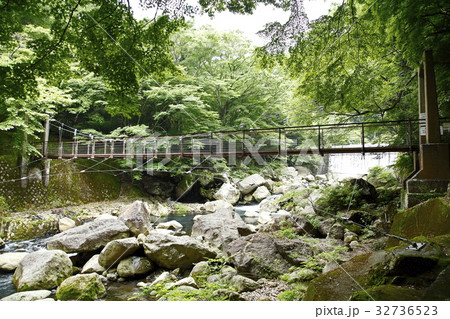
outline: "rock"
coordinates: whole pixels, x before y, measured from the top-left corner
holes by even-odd
[[[16,293],[8,296],[1,299],[1,301],[31,301],[42,300],[47,298],[51,295],[51,291],[49,290],[36,290],[32,291],[29,291]]]
[[[300,236],[304,235],[308,235],[310,237],[316,237],[319,233],[317,229],[302,215],[290,215],[286,216],[275,218],[273,223],[271,226],[271,231],[278,231],[284,228],[288,227],[293,228],[296,234]]]
[[[106,269],[102,266],[99,264],[98,259],[100,255],[98,254],[96,254],[89,259],[83,267],[81,271],[82,274],[87,273],[95,273],[102,274]]]
[[[386,261],[387,253],[383,251],[373,253],[358,255],[334,270],[318,276],[317,278],[311,281],[305,293],[303,300],[306,301],[346,301],[349,299],[353,292],[368,288],[369,287],[367,279],[366,279],[370,270],[382,264]]]
[[[226,289],[218,289],[213,292],[213,297],[214,297],[220,300],[240,301],[244,301],[245,299],[238,293],[232,290]]]
[[[200,285],[204,283],[211,270],[210,266],[209,266],[208,262],[204,261],[200,261],[202,262],[197,263],[192,269],[189,275],[189,276],[193,278],[197,284],[198,285]]]
[[[355,185],[355,191],[357,191],[359,195],[363,199],[364,199],[368,202],[376,202],[378,197],[378,193],[375,187],[364,179],[358,178],[360,179],[352,179],[349,181],[351,185]]]
[[[450,301],[450,293],[449,289],[450,285],[450,264],[440,273],[436,279],[425,291],[424,295],[423,300],[430,301]]]
[[[416,250],[411,250],[404,247],[395,248],[391,253],[391,259],[388,266],[389,270],[388,274],[392,276],[407,276],[414,277],[420,275],[436,266],[440,257],[444,257],[441,251],[431,245],[427,245],[418,251]]]
[[[230,183],[224,183],[220,188],[214,195],[214,199],[218,200],[222,200],[227,202],[231,204],[232,205],[236,204],[239,200],[240,196],[240,191]]]
[[[142,233],[146,235],[152,228],[151,213],[147,204],[139,200],[125,207],[119,216],[119,220],[125,223],[125,224],[130,230],[133,235],[137,236]]]
[[[243,216],[245,217],[252,218],[257,218],[259,217],[259,213],[255,211],[252,211],[248,210],[250,211],[246,211]]]
[[[62,217],[64,218],[59,219],[58,224],[58,228],[60,232],[62,232],[69,229],[74,228],[76,225],[75,221],[67,217]]]
[[[303,178],[308,181],[311,182],[315,181],[315,177],[311,174],[304,176]]]
[[[175,186],[171,180],[169,175],[164,178],[160,178],[156,176],[152,176],[148,174],[144,174],[142,180],[142,184],[146,192],[151,195],[158,196],[166,197],[170,197],[175,187]]]
[[[129,238],[119,239],[110,242],[104,247],[99,256],[98,261],[100,265],[107,269],[115,265],[121,260],[133,254],[139,247],[138,241],[134,236]]]
[[[353,241],[357,241],[358,239],[358,235],[356,233],[350,232],[345,232],[344,237],[344,241],[345,243],[349,243]]]
[[[1,237],[0,239],[0,249],[4,247],[5,247],[5,243]]]
[[[156,227],[158,229],[165,229],[172,230],[176,232],[180,232],[183,227],[180,223],[175,220],[172,220],[170,221],[158,224]]]
[[[323,275],[324,274],[336,269],[339,267],[339,263],[336,261],[335,260],[327,262],[322,270]]]
[[[91,274],[81,274],[68,278],[61,283],[57,290],[56,294],[57,300],[74,300],[87,301],[98,300],[106,295],[106,289],[99,275],[95,273]]]
[[[192,229],[192,237],[202,236],[205,240],[219,248],[226,249],[230,242],[242,236],[250,235],[251,231],[241,217],[231,209],[219,209],[216,213],[196,216]]]
[[[413,238],[419,236],[424,236],[430,238],[442,235],[447,235],[450,231],[450,205],[444,200],[440,198],[435,198],[417,205],[395,215],[390,231],[391,234],[406,238]],[[393,238],[389,238],[386,245],[386,248],[397,246],[401,243],[399,240]]]
[[[56,287],[64,280],[72,274],[72,262],[66,253],[60,250],[46,251],[48,250],[39,250],[25,256],[19,264],[13,276],[13,283],[15,284],[17,291],[24,291],[46,289],[50,289]]]
[[[259,212],[267,212],[272,213],[276,212],[280,209],[280,205],[278,201],[278,199],[283,195],[275,195],[268,198],[267,198],[262,201],[261,202],[259,208]]]
[[[319,174],[315,176],[315,179],[318,181],[326,181],[328,179],[326,175],[322,174]]]
[[[146,238],[144,244],[143,244],[146,256],[160,267],[171,269],[179,268],[184,269],[192,267],[193,264],[209,258],[215,258],[217,253],[193,238],[188,236],[177,236],[167,235],[151,232]]]
[[[99,220],[95,220],[65,231],[50,238],[46,245],[49,250],[58,249],[68,252],[83,252],[94,251],[104,246],[111,241],[117,239],[129,237],[129,229],[122,221],[113,219],[101,219]]]
[[[138,275],[145,274],[152,271],[154,267],[152,263],[148,258],[144,257],[133,256],[125,259],[121,260],[117,267],[117,272],[120,277],[132,277]]]
[[[220,209],[227,209],[231,208],[232,210],[233,206],[231,204],[223,200],[215,200],[217,201],[206,202],[204,205],[206,211],[210,212],[214,212]]]
[[[286,167],[282,169],[281,170],[281,175],[285,177],[292,178],[296,177],[299,174],[296,168],[292,167]]]
[[[0,255],[0,270],[7,271],[14,271],[22,260],[29,253],[23,252],[10,252],[8,253],[4,253]]]
[[[309,281],[317,277],[318,275],[315,271],[307,268],[303,268],[290,273],[288,276],[287,282],[289,283],[302,282]]]
[[[239,273],[244,274],[252,279],[267,278],[275,277],[281,274],[286,273],[291,266],[299,266],[312,256],[312,249],[304,242],[300,240],[292,240],[281,238],[265,233],[257,233],[255,234],[240,238],[230,243],[229,249],[227,250],[227,254],[230,258],[231,263],[235,266]]]
[[[266,179],[265,184],[269,191],[272,191],[274,187],[275,182],[274,181],[270,179]]]
[[[341,224],[337,223],[333,224],[327,236],[327,238],[330,238],[342,240],[344,236],[344,228]]]
[[[330,231],[332,226],[335,224],[336,220],[333,218],[329,218],[319,223],[318,230],[320,234],[324,237],[326,237]]]
[[[152,286],[169,282],[169,281],[176,280],[176,277],[168,272],[167,271],[162,273],[150,284]]]
[[[116,220],[119,218],[116,216],[114,216],[108,213],[106,213],[101,215],[94,219],[97,220],[105,220],[109,219],[112,220]]]
[[[266,186],[260,186],[254,191],[253,195],[254,199],[258,202],[260,202],[264,199],[271,195],[270,191],[268,190]]]
[[[260,175],[258,174],[254,174],[247,177],[238,183],[238,188],[240,192],[244,195],[250,193],[258,187],[264,184],[265,184],[265,179]]]
[[[199,179],[195,176],[197,175],[188,174],[184,174],[181,181],[178,183],[175,190],[176,194],[176,198],[180,199],[187,195],[198,181]]]
[[[168,289],[175,287],[188,286],[197,289],[198,287],[198,286],[195,280],[191,277],[186,277],[174,283],[168,285],[167,288]]]
[[[311,171],[308,168],[300,166],[298,167],[296,167],[298,174],[298,175],[303,177],[306,176],[311,175]]]
[[[259,288],[260,288],[260,284],[259,284],[255,281],[249,278],[239,275],[235,275],[237,276],[233,276],[230,282],[230,284],[236,288],[239,293],[250,291],[253,291]]]
[[[258,216],[258,223],[261,224],[271,224],[269,223],[273,222],[272,213],[266,211],[262,211]]]
[[[421,300],[422,292],[415,289],[395,286],[391,285],[383,285],[355,292],[350,296],[349,300],[352,301],[409,301],[409,302]]]

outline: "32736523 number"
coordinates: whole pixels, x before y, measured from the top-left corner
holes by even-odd
[[[434,316],[438,315],[438,311],[437,306],[407,306],[409,307],[403,306],[376,306],[376,315],[391,316],[397,315],[404,316],[402,315],[417,316]]]

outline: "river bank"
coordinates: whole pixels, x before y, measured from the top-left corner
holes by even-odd
[[[48,215],[53,217],[51,235],[46,239],[45,248],[27,254],[20,259],[4,278],[6,293],[12,293],[11,286],[6,284],[10,278],[20,295],[13,294],[5,299],[48,298],[63,300],[322,300],[344,300],[361,297],[352,285],[345,284],[345,280],[334,288],[338,293],[329,295],[322,290],[326,276],[339,277],[343,268],[347,272],[362,271],[358,266],[349,266],[365,260],[373,266],[356,276],[361,285],[368,288],[389,285],[386,291],[403,287],[404,283],[414,287],[412,297],[421,299],[427,289],[448,266],[448,250],[442,238],[437,240],[441,246],[431,245],[413,255],[401,245],[393,250],[384,250],[387,239],[377,231],[388,231],[398,215],[393,203],[399,191],[387,181],[375,183],[377,188],[362,178],[339,182],[324,175],[314,175],[287,167],[274,179],[255,174],[242,179],[224,182],[214,191],[214,199],[203,203],[182,203],[152,198],[132,199],[96,203],[54,210],[38,211],[31,215],[23,212],[13,216],[44,221]],[[18,230],[10,220],[7,229],[6,250],[0,251],[0,261],[6,252],[19,253],[18,249],[10,249]],[[404,261],[420,260],[416,267],[425,262],[427,267],[413,271],[402,269]],[[448,204],[443,201],[433,210],[447,222]],[[363,226],[343,223],[344,218]],[[381,294],[380,301],[395,297]],[[424,241],[434,240],[437,235],[428,236]],[[404,281],[391,281],[392,275]],[[375,273],[371,273],[372,269],[380,269]],[[417,275],[421,278],[414,284]]]

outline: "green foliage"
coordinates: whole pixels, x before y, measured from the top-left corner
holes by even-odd
[[[0,196],[0,218],[4,217],[6,216],[8,211],[9,211],[9,206],[6,200],[3,196]]]
[[[396,175],[402,180],[404,180],[409,174],[413,172],[414,168],[413,159],[412,154],[404,153],[400,153],[397,158],[394,164],[393,165],[393,169]]]
[[[178,287],[169,287],[170,282],[166,282],[151,286],[142,287],[140,295],[147,296],[156,300],[175,301],[222,301],[227,300],[227,296],[215,294],[218,289],[225,289],[233,291],[236,291],[236,288],[232,286],[225,280],[221,280],[214,282],[207,282],[207,278],[212,275],[219,274],[223,268],[229,262],[228,258],[219,258],[215,259],[209,259],[208,262],[207,271],[200,276],[195,278],[197,284],[200,289],[189,291],[178,290]]]
[[[316,271],[321,272],[326,262],[335,261],[337,262],[340,259],[342,254],[348,250],[348,247],[338,246],[329,252],[324,251],[309,258],[307,262],[305,262],[303,266],[306,268]]]
[[[357,179],[347,179],[336,185],[325,187],[321,191],[323,195],[316,203],[318,209],[331,213],[336,213],[340,211],[348,210],[349,207],[354,208],[356,207],[361,210],[370,210],[375,204],[364,194],[364,190],[358,187]]]
[[[296,283],[292,285],[291,289],[282,292],[277,296],[280,301],[301,301],[306,291],[308,285],[305,283]]]
[[[394,175],[391,169],[379,166],[375,166],[369,170],[367,178],[368,182],[375,186],[375,187],[382,186],[387,187],[398,186],[398,181]]]
[[[173,207],[173,214],[177,216],[185,216],[185,215],[190,213],[191,211],[190,207],[187,206],[180,203],[175,203]]]

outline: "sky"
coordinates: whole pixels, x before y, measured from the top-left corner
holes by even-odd
[[[242,31],[245,36],[251,40],[254,45],[259,46],[264,45],[264,40],[255,33],[262,30],[265,24],[271,22],[278,21],[283,23],[288,20],[289,14],[280,9],[276,9],[270,6],[266,6],[260,5],[252,15],[238,15],[227,12],[219,13],[212,19],[206,15],[200,16],[196,16],[194,20],[196,28],[208,24],[221,31],[229,31],[238,30]],[[322,15],[327,13],[331,6],[337,0],[304,0],[304,7],[310,21],[316,19]],[[133,8],[135,17],[139,19],[147,17],[151,17],[151,12],[143,10],[138,6],[139,0],[131,0],[130,2]]]

